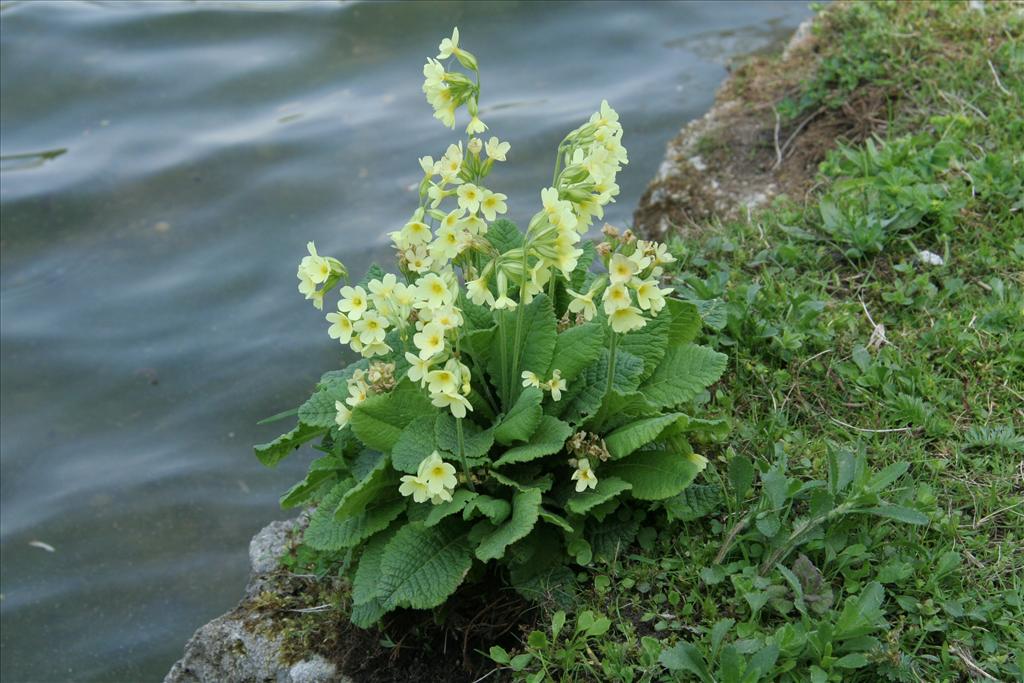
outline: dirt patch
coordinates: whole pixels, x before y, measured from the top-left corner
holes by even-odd
[[[829,38],[828,14],[816,21],[813,34],[810,21],[803,23],[780,56],[751,56],[733,70],[717,94],[715,106],[703,117],[689,124],[668,145],[666,156],[656,177],[649,185],[634,214],[634,230],[657,239],[675,232],[692,234],[711,222],[746,216],[748,211],[763,205],[779,194],[801,197],[812,188],[819,163],[838,141],[857,142],[885,130],[887,109],[899,95],[874,85],[857,89],[839,108],[822,107],[787,121],[775,114],[780,102],[799,93],[802,83],[813,74],[820,60],[820,46]]]
[[[416,681],[435,681],[439,683],[469,683],[499,667],[485,655],[492,645],[500,645],[511,651],[518,649],[526,634],[534,628],[538,605],[529,603],[513,592],[494,588],[503,585],[498,576],[490,576],[460,589],[441,611],[399,610],[387,615],[380,626],[372,629],[360,629],[349,622],[350,607],[346,583],[342,580],[298,575],[279,570],[261,595],[239,607],[249,628],[282,640],[280,657],[287,666],[317,654],[336,666],[339,672],[360,683],[386,683]],[[500,671],[489,676],[488,680],[504,681]]]

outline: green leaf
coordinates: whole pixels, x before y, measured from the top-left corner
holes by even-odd
[[[661,407],[671,407],[692,400],[704,389],[719,379],[726,367],[727,356],[705,347],[690,343],[670,348],[653,374],[640,387],[640,391],[653,403]]]
[[[671,671],[684,671],[695,675],[703,683],[712,683],[713,679],[710,674],[705,663],[703,656],[695,646],[682,640],[672,648],[662,652],[658,662]]]
[[[485,562],[492,559],[499,559],[504,556],[506,548],[511,544],[527,536],[538,520],[542,495],[540,489],[530,489],[526,491],[518,491],[514,494],[512,504],[513,510],[511,518],[495,530],[482,539],[475,553],[477,558]]]
[[[343,399],[346,397],[330,390],[320,390],[315,393],[299,408],[298,417],[301,422],[313,426],[327,428],[335,427],[337,411],[335,402]]]
[[[483,430],[471,420],[463,419],[464,454],[468,460],[477,460],[486,456],[494,442],[494,438],[492,429]],[[456,418],[448,411],[444,411],[437,418],[435,425],[435,435],[438,448],[456,454],[458,453],[458,438]]]
[[[400,529],[386,546],[380,565],[378,596],[384,608],[389,610],[399,606],[426,609],[438,606],[457,589],[468,572],[473,562],[465,525],[461,521],[448,520],[430,528],[419,522],[410,523]]]
[[[419,464],[434,451],[438,449],[434,429],[435,418],[430,415],[414,418],[401,432],[391,451],[391,462],[396,471],[412,474],[417,472]]]
[[[597,321],[592,321],[582,325],[569,328],[557,335],[555,350],[549,371],[544,375],[544,379],[548,378],[555,369],[560,370],[562,378],[568,381],[575,379],[583,369],[595,361],[600,355],[604,344],[605,330],[604,325]]]
[[[304,424],[300,422],[295,428],[268,443],[254,446],[254,451],[257,457],[264,466],[274,467],[285,457],[305,443],[318,436],[325,433],[327,429]]]
[[[518,396],[522,389],[521,372],[528,370],[545,379],[557,344],[557,323],[551,301],[545,294],[539,294],[521,311],[501,311],[504,328],[509,331],[510,354],[515,353],[511,350],[517,319],[522,315],[520,338],[521,342],[519,356],[519,374],[508,379],[512,396]],[[491,378],[500,378],[500,372],[495,372],[496,368],[490,367]],[[491,366],[500,361],[500,353],[492,357]]]
[[[498,252],[502,254],[513,249],[521,247],[523,243],[523,236],[516,225],[512,222],[506,219],[499,219],[490,224],[485,236]]]
[[[402,432],[415,418],[427,415],[436,416],[437,412],[424,392],[409,380],[403,379],[391,393],[371,396],[354,408],[350,420],[351,427],[356,436],[368,447],[383,452],[389,452],[398,440]]]
[[[565,406],[562,410],[562,416],[571,423],[578,424],[584,422],[587,417],[596,416],[599,421],[604,412],[602,403],[606,397],[611,395],[607,392],[608,376],[608,362],[610,355],[609,349],[602,349],[600,359],[587,367],[568,388],[568,394],[562,398]],[[611,390],[624,395],[632,392],[638,386],[643,370],[643,360],[632,354],[621,350],[616,353],[615,375]]]
[[[488,518],[493,525],[501,524],[508,517],[511,512],[511,506],[509,502],[503,499],[484,495],[480,495],[470,500],[463,513],[463,520],[468,521],[473,517],[473,512],[478,511],[484,516]]]
[[[527,462],[541,457],[559,452],[568,438],[573,434],[573,428],[555,417],[544,415],[541,420],[536,430],[526,443],[510,448],[494,463],[495,467],[516,463]]]
[[[519,397],[499,424],[493,430],[494,441],[507,445],[515,441],[525,441],[533,434],[540,422],[543,414],[541,404],[543,393],[539,388],[529,387],[522,391]]]
[[[497,331],[497,327],[493,326],[489,328],[471,331],[465,334],[462,339],[462,347],[474,360],[478,367],[488,367],[494,354],[495,338]]]
[[[466,489],[458,489],[453,493],[451,501],[432,506],[423,523],[427,527],[432,527],[446,517],[462,512],[466,505],[479,495]]]
[[[540,520],[547,522],[562,529],[568,533],[573,533],[574,529],[565,518],[542,508],[540,509],[539,516]]]
[[[667,428],[686,416],[680,413],[670,413],[661,415],[639,419],[615,430],[605,437],[605,443],[608,450],[613,459],[619,459],[628,455],[643,446],[656,440]]]
[[[693,485],[686,488],[683,492],[672,498],[664,501],[665,508],[668,513],[670,519],[680,521],[693,521],[707,516],[719,508],[723,501],[723,495],[720,487],[716,485]]]
[[[289,509],[309,501],[324,484],[337,476],[340,470],[339,460],[332,455],[328,455],[313,461],[305,478],[290,488],[280,499],[281,509]]]
[[[340,500],[334,512],[336,518],[340,520],[357,515],[375,500],[393,499],[392,492],[399,498],[402,497],[398,494],[399,476],[389,467],[388,458],[382,458],[369,474],[348,491],[344,498]]]
[[[706,466],[706,460],[697,455],[661,450],[639,451],[619,461],[603,465],[600,470],[604,475],[621,478],[632,485],[631,495],[641,500],[659,500],[672,497],[682,492]]]
[[[741,503],[752,484],[754,477],[754,466],[750,459],[744,456],[736,455],[729,461],[728,465],[729,479],[735,495],[737,503]]]
[[[366,538],[386,528],[405,508],[405,503],[395,489],[391,495],[385,495],[372,499],[355,514],[339,519],[334,514],[335,508],[349,495],[354,491],[349,480],[338,484],[324,499],[310,518],[310,522],[304,533],[304,541],[313,549],[325,551],[335,551],[354,546]]]
[[[612,476],[603,476],[599,478],[597,486],[593,489],[587,489],[582,492],[571,494],[566,504],[566,509],[575,514],[584,514],[593,508],[614,498],[623,492],[632,488],[631,484],[619,478]]]
[[[377,597],[379,592],[379,582],[380,566],[387,543],[392,539],[392,535],[387,533],[380,533],[371,538],[364,548],[352,581],[352,599],[354,605],[362,605]]]
[[[618,350],[629,353],[641,359],[643,363],[643,367],[640,377],[641,381],[650,376],[664,357],[667,349],[670,324],[670,316],[665,314],[649,319],[644,327],[621,336],[618,342]]]
[[[863,512],[879,516],[910,524],[919,525],[924,525],[928,524],[930,520],[928,516],[916,510],[897,505],[889,504],[885,504],[863,510]]]
[[[671,298],[667,301],[667,312],[672,316],[668,334],[670,346],[676,346],[692,342],[700,332],[701,326],[701,318],[699,310],[693,303]]]

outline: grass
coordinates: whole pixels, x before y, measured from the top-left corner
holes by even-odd
[[[705,310],[707,341],[730,355],[730,374],[701,400],[706,414],[732,416],[732,433],[703,447],[711,462],[702,485],[668,507],[671,526],[654,513],[613,559],[578,573],[583,586],[569,615],[553,601],[517,647],[491,651],[501,674],[527,680],[901,681],[1020,680],[1024,677],[1024,305],[1024,14],[1019,4],[922,3],[840,4],[827,9],[817,28],[824,33],[818,67],[777,110],[791,122],[818,109],[840,110],[867,90],[882,94],[884,119],[868,123],[879,136],[851,146],[839,144],[822,165],[814,190],[805,197],[781,200],[746,220],[707,225],[699,238],[673,244],[681,264],[673,285]]]

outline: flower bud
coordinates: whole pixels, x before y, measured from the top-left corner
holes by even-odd
[[[483,144],[481,140],[477,137],[473,137],[469,142],[467,146],[468,151],[473,154],[479,156],[483,148]]]

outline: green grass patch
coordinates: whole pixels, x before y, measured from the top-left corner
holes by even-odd
[[[885,134],[853,147],[839,145],[821,166],[818,185],[806,198],[783,199],[747,220],[709,226],[702,240],[672,245],[681,265],[673,283],[680,295],[699,304],[704,316],[703,342],[729,355],[728,375],[700,397],[707,416],[732,415],[732,430],[693,447],[711,461],[699,484],[665,506],[674,524],[608,518],[609,527],[627,522],[633,533],[618,536],[578,577],[584,589],[568,616],[555,599],[519,649],[491,651],[497,666],[523,680],[880,681],[1020,680],[1024,669],[1024,169],[1024,16],[1018,4],[918,3],[839,4],[824,11],[819,68],[778,110],[792,120],[820,107],[840,109],[866,87],[886,93]]]

